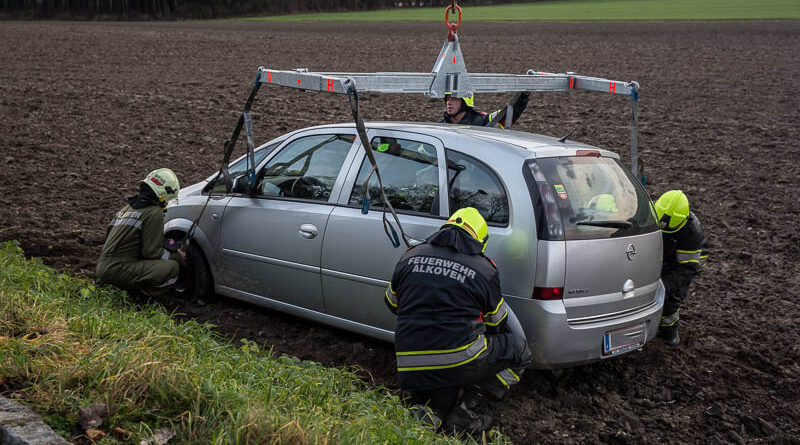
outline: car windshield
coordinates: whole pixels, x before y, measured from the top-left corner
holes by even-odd
[[[637,235],[658,230],[649,198],[644,190],[618,160],[612,158],[589,156],[572,156],[567,157],[543,158],[530,162],[529,167],[536,185],[534,189],[534,201],[537,213],[537,223],[541,239],[558,240],[597,239]]]

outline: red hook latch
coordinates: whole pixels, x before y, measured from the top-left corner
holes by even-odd
[[[454,0],[452,5],[445,7],[445,23],[449,30],[448,37],[448,41],[455,41],[455,35],[462,22],[462,8],[456,4],[455,0]],[[451,10],[455,11],[456,9],[458,12],[458,19],[457,23],[451,23],[449,19],[449,15]]]

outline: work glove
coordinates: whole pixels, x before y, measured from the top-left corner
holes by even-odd
[[[530,96],[530,92],[524,91],[526,92],[521,92],[519,98],[517,102],[517,104],[512,104],[512,106],[516,106],[518,104],[524,107],[527,107],[528,101]]]

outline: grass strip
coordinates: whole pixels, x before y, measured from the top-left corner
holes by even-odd
[[[112,414],[99,428],[107,434],[97,444],[140,443],[159,429],[168,428],[176,434],[170,443],[193,444],[277,444],[476,443],[475,439],[437,436],[414,420],[397,396],[382,388],[369,389],[352,371],[325,367],[317,363],[284,356],[278,357],[247,339],[234,346],[213,332],[212,326],[191,321],[178,323],[160,306],[135,307],[124,292],[109,286],[97,286],[90,280],[58,273],[43,265],[38,259],[27,260],[17,242],[0,243],[0,391],[20,398],[38,412],[45,413],[45,421],[67,439],[74,433],[79,409],[100,401],[112,407]],[[492,431],[481,443],[508,443],[499,433]]]
[[[488,6],[467,6],[463,8],[463,20],[467,22],[486,21],[640,21],[735,20],[800,20],[800,1],[796,0],[586,0],[561,0]],[[245,18],[241,20],[270,21],[377,21],[381,22],[402,21],[444,21],[444,8],[410,8],[356,12],[305,14]],[[451,14],[451,21],[458,18]]]

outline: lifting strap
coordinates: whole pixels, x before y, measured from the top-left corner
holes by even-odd
[[[213,194],[214,185],[222,175],[226,190],[226,194],[230,193],[232,186],[232,179],[228,170],[228,167],[234,146],[241,132],[242,126],[246,126],[246,134],[248,145],[248,178],[249,190],[253,189],[255,178],[254,147],[250,115],[250,111],[256,95],[261,85],[260,77],[263,73],[259,70],[243,111],[232,134],[231,138],[224,143],[224,155],[218,173],[210,182],[211,186],[208,191],[208,196],[197,217],[192,222],[181,243],[180,248],[185,251],[189,246],[193,237],[200,220],[208,205]]]
[[[403,229],[398,217],[393,207],[386,196],[379,169],[370,143],[366,132],[365,125],[360,113],[358,102],[358,94],[353,79],[347,78],[342,82],[348,96],[348,100],[361,144],[372,167],[371,171],[367,176],[362,187],[363,191],[362,213],[367,214],[369,209],[370,203],[369,183],[373,174],[376,176],[383,203],[383,220],[384,230],[395,248],[399,247],[400,243],[397,233],[386,215],[386,210],[388,209],[399,229],[403,240],[407,247],[411,247],[410,240],[414,239],[407,236]]]
[[[644,186],[645,181],[643,173],[640,176],[638,154],[638,117],[639,87],[638,83],[634,81],[631,88],[632,110],[631,139],[631,169],[634,176],[640,179],[640,180]]]
[[[251,189],[254,185],[255,180],[254,163],[254,145],[252,131],[252,125],[250,115],[250,111],[256,95],[262,83],[261,78],[263,72],[259,69],[253,86],[247,100],[243,111],[240,116],[229,140],[224,143],[224,155],[217,179],[219,175],[223,176],[226,189],[226,193],[230,193],[232,186],[232,179],[229,174],[228,167],[233,149],[240,135],[241,130],[244,125],[245,128],[248,147],[248,183]]]

